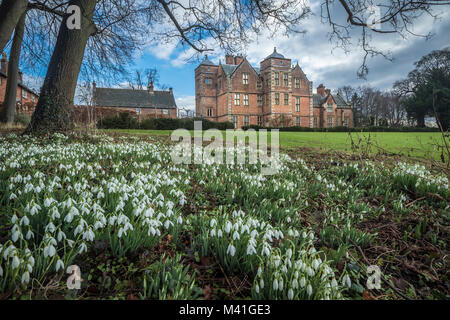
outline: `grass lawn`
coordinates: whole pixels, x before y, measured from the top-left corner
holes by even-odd
[[[355,144],[360,146],[360,150],[372,145],[371,151],[374,152],[386,151],[388,153],[398,154],[411,157],[430,159],[440,159],[441,149],[437,146],[443,146],[442,135],[438,132],[368,132],[361,133],[353,132],[351,135]],[[352,151],[351,140],[347,132],[280,132],[280,146],[284,149],[291,149],[301,147],[311,148],[323,150]],[[143,135],[149,135],[170,136],[173,130],[139,130],[115,129],[113,130],[102,130],[105,132],[113,132]]]

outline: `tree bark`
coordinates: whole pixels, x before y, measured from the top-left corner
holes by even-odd
[[[2,52],[4,48],[10,39],[13,32],[18,22],[21,17],[27,10],[28,0],[3,0],[0,6],[0,52]]]
[[[97,30],[92,20],[97,0],[71,0],[69,5],[77,5],[81,10],[81,29],[70,30],[67,26],[67,21],[70,15],[65,16],[61,24],[55,47],[40,94],[36,109],[32,116],[31,122],[25,132],[27,134],[45,134],[55,132],[70,132],[73,128],[73,103],[76,86],[88,38]]]
[[[11,48],[8,67],[8,74],[6,90],[2,111],[0,115],[0,121],[8,123],[14,122],[14,116],[16,104],[17,89],[18,83],[19,65],[21,49],[24,33],[25,24],[27,12],[25,11],[20,18],[17,25],[15,29],[12,46]]]

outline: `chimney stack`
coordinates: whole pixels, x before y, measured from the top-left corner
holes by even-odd
[[[234,63],[234,59],[233,55],[228,55],[228,53],[225,57],[225,63],[231,65],[235,64]]]
[[[19,69],[18,75],[18,79],[19,83],[22,83],[23,81],[23,74]]]
[[[173,93],[173,88],[171,87],[170,86],[169,91],[172,95]]]
[[[323,84],[320,84],[317,88],[317,94],[321,95],[323,98],[325,95],[325,88]]]
[[[243,56],[239,55],[240,56],[235,56],[234,59],[235,65],[239,65],[243,60]]]
[[[1,62],[0,71],[6,75],[7,75],[8,67],[8,62],[6,53],[3,52],[2,55]]]
[[[330,95],[331,91],[330,89],[325,89],[325,91],[326,95]]]
[[[93,89],[96,89],[96,82],[94,81],[93,80],[92,85]]]
[[[150,81],[149,85],[148,86],[148,91],[151,93],[153,93],[154,89],[153,81]]]

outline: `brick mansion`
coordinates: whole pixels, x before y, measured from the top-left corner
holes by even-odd
[[[223,122],[228,121],[233,123],[236,129],[248,125],[271,126],[294,126],[328,128],[338,126],[353,126],[352,109],[348,102],[339,94],[333,94],[321,84],[317,88],[313,94],[313,86],[299,65],[292,66],[291,61],[275,50],[261,62],[259,67],[252,66],[245,57],[229,55],[225,56],[225,64],[215,64],[206,57],[202,63],[195,69],[195,85],[196,111],[197,115],[213,121]]]

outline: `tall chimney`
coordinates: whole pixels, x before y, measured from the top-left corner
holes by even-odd
[[[173,93],[173,88],[171,87],[170,86],[169,91],[172,95]]]
[[[23,74],[19,69],[18,75],[18,79],[19,83],[22,83],[23,81]]]
[[[235,65],[239,65],[243,60],[243,56],[242,56],[238,55],[240,56],[235,56],[234,59]]]
[[[150,81],[149,85],[148,86],[148,91],[151,93],[153,93],[154,89],[153,81]]]
[[[0,70],[3,73],[7,75],[8,67],[8,62],[6,53],[3,52],[2,55]]]
[[[323,84],[320,84],[317,88],[317,94],[321,95],[323,98],[325,95],[325,88]]]
[[[226,55],[225,58],[226,62],[225,62],[226,64],[233,65],[234,63],[234,59],[233,55]]]
[[[92,85],[93,89],[96,89],[96,82],[94,81],[93,80]]]

